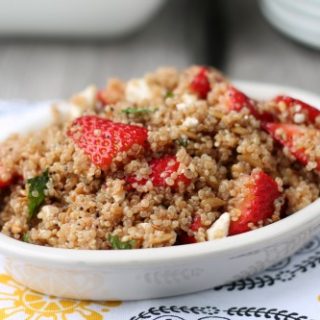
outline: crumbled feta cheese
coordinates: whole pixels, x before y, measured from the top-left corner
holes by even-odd
[[[181,111],[187,109],[188,106],[184,103],[178,103],[176,106],[177,110]]]
[[[52,221],[52,220],[57,217],[55,216],[59,213],[59,209],[55,206],[51,205],[46,205],[42,207],[38,214],[38,218],[43,220]]]
[[[186,94],[182,95],[182,100],[183,102],[177,104],[177,110],[179,110],[181,111],[186,109],[193,105],[197,100],[197,97],[194,95],[189,94]]]
[[[146,99],[151,99],[151,96],[152,97],[150,88],[144,79],[133,79],[127,83],[125,92],[126,98],[128,101],[133,102],[133,103],[142,101]]]
[[[90,86],[86,88],[84,88],[86,89],[79,93],[79,96],[84,98],[87,103],[88,106],[92,108],[95,106],[96,102],[97,90],[95,86]]]
[[[75,119],[81,116],[84,110],[83,109],[80,105],[75,105],[77,104],[70,103],[70,109],[69,109],[70,111],[71,119]]]
[[[60,113],[61,111],[61,114],[69,116],[72,120],[82,115],[83,110],[81,107],[81,106],[74,104],[76,103],[68,102],[60,102],[57,104],[57,108]]]
[[[190,127],[194,127],[198,125],[199,123],[198,119],[193,117],[188,117],[184,120],[183,125],[183,126]]]
[[[82,115],[85,111],[90,109],[94,109],[96,102],[96,100],[97,90],[95,86],[89,86],[84,90],[79,93],[75,96],[73,97],[69,103],[69,107],[71,118],[74,119]]]
[[[298,124],[305,122],[306,118],[305,120],[305,114],[301,113],[296,113],[294,116],[294,122]]]
[[[230,223],[230,214],[227,212],[225,212],[217,219],[207,231],[207,239],[210,241],[217,239],[226,237],[228,235]]]
[[[182,100],[185,104],[190,105],[196,102],[197,101],[197,97],[195,95],[189,94],[183,94],[182,96]]]

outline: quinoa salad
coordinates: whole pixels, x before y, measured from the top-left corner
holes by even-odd
[[[49,127],[24,135],[14,134],[0,144],[0,228],[2,233],[16,239],[33,244],[72,249],[129,249],[161,247],[211,241],[251,231],[283,219],[310,204],[319,197],[320,149],[320,112],[313,106],[289,96],[278,96],[268,101],[256,101],[245,95],[216,70],[209,67],[193,66],[180,72],[173,68],[162,68],[142,77],[125,82],[117,79],[110,79],[103,90],[92,86],[74,96],[66,104],[69,113],[63,114],[56,111],[53,123]]]

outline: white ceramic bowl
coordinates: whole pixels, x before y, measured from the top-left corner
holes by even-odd
[[[66,37],[86,37],[90,36],[99,37],[113,37],[129,33],[135,30],[151,19],[161,6],[165,0],[88,0],[27,0],[13,0],[9,1],[5,0],[0,0],[0,35],[12,35],[25,36],[34,35]]]
[[[97,251],[60,249],[38,246],[21,242],[0,234],[0,253],[5,256],[5,266],[8,273],[19,282],[35,290],[52,295],[70,298],[98,300],[110,300],[115,299],[125,300],[154,298],[189,293],[214,287],[239,278],[249,276],[266,268],[293,253],[312,238],[320,224],[320,199],[312,204],[287,218],[261,229],[215,241],[167,248],[111,251]],[[286,93],[316,105],[320,106],[320,98],[312,94],[291,88],[253,83],[238,82],[237,85],[249,95],[256,98],[269,98],[280,93]],[[38,108],[35,112],[21,115],[20,119],[14,118],[15,122],[10,121],[9,116],[0,118],[0,128],[7,133],[13,130],[23,132],[26,128],[25,123],[38,125],[40,118],[47,121],[49,117],[48,108],[42,110]],[[12,129],[8,124],[16,123]]]

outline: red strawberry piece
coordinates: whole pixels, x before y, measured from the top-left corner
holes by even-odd
[[[208,94],[211,89],[211,87],[207,74],[207,69],[204,67],[202,67],[192,81],[190,85],[190,90],[196,93],[200,99],[206,99]]]
[[[250,231],[249,223],[256,225],[261,221],[264,221],[272,216],[275,210],[274,202],[282,195],[279,191],[278,186],[274,179],[265,173],[261,171],[260,172],[254,173],[250,176],[249,187],[248,193],[238,205],[241,213],[237,221],[231,221],[229,232],[230,236],[231,235],[239,234],[245,232]]]
[[[184,233],[179,234],[177,242],[179,244],[187,244],[196,243],[197,241],[194,236],[189,236],[187,233],[183,232]],[[193,222],[191,224],[190,229],[194,232],[198,231],[198,230],[202,225],[201,221],[201,217],[198,215],[197,214],[194,218]]]
[[[167,186],[166,179],[170,177],[173,173],[177,172],[180,165],[175,156],[165,156],[165,157],[158,159],[153,159],[150,164],[152,172],[151,177],[154,186]],[[180,182],[181,182],[186,185],[190,185],[190,179],[187,178],[184,174],[180,174],[175,180],[173,186],[176,187],[178,186]]]
[[[0,189],[3,189],[10,186],[11,184],[12,186],[13,180],[11,177],[10,179],[6,180],[1,179],[0,182]]]
[[[98,101],[104,106],[108,104],[109,103],[105,90],[98,90],[97,95],[97,97],[96,95]]]
[[[279,95],[281,96],[277,96],[274,100],[277,104],[282,103],[285,105],[288,110],[288,116],[286,120],[286,121],[290,122],[301,123],[312,123],[312,124],[316,123],[316,119],[320,116],[320,111],[308,104],[300,100],[287,96]],[[296,115],[300,115],[306,119],[300,122]]]
[[[175,156],[167,156],[158,159],[154,159],[150,162],[151,172],[149,178],[152,182],[154,186],[159,187],[163,187],[170,186],[166,183],[166,179],[168,178],[179,169],[180,164],[177,160]],[[127,185],[127,190],[131,190],[133,182],[139,185],[144,185],[147,181],[147,179],[143,179],[138,181],[134,175],[126,177],[126,181]],[[191,181],[184,174],[180,174],[174,181],[174,183],[171,187],[177,187],[181,182],[187,186]]]
[[[125,178],[126,186],[126,190],[129,191],[133,190],[134,189],[133,184],[136,183],[139,185],[145,185],[147,181],[148,180],[144,178],[140,180],[136,180],[138,179],[133,175],[130,175]]]
[[[246,96],[244,93],[233,87],[228,88],[229,104],[230,102],[229,107],[230,110],[241,111],[245,106],[249,109],[252,114],[257,114],[253,100]]]
[[[67,133],[68,135],[78,147],[82,149],[95,165],[103,169],[106,169],[119,152],[126,152],[130,150],[133,145],[137,145],[146,146],[147,142],[148,133],[146,129],[139,126],[117,123],[107,119],[91,115],[93,116],[83,116],[76,119],[72,124]]]
[[[197,241],[194,236],[190,236],[186,233],[181,233],[178,238],[178,243],[181,244],[186,244],[197,243]],[[201,218],[198,214],[197,216],[195,216],[193,221],[191,224],[190,229],[194,232],[195,232],[202,226],[201,222]]]
[[[196,215],[190,227],[191,230],[195,232],[202,226],[201,218],[198,214],[197,217]]]
[[[257,119],[263,122],[270,122],[274,120],[274,116],[271,113],[267,112],[259,112],[256,108],[255,102],[247,96],[244,93],[233,87],[230,87],[227,92],[229,99],[229,110],[241,111],[245,107],[249,109],[250,113]]]
[[[186,233],[184,232],[180,234],[179,234],[177,238],[176,244],[181,245],[188,244],[197,243],[197,242],[194,236],[190,236]]]
[[[318,130],[292,124],[276,123],[266,123],[265,128],[274,139],[289,150],[292,155],[303,165],[307,165],[311,159],[310,152],[316,152],[316,148],[318,148],[320,143],[320,133]],[[308,153],[305,147],[297,146],[297,139],[302,138],[300,137],[305,137],[308,144]],[[316,170],[320,172],[320,158],[316,158],[317,165]]]
[[[4,188],[8,187],[13,184],[15,179],[15,175],[12,174],[7,172],[6,171],[4,167],[0,165],[0,189],[4,189]]]

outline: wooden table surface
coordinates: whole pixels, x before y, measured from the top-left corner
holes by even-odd
[[[31,100],[66,97],[90,83],[94,83],[103,86],[106,78],[114,75],[125,79],[138,76],[161,65],[172,65],[181,68],[193,63],[206,62],[202,60],[200,40],[211,41],[204,38],[204,26],[200,19],[193,18],[185,9],[185,0],[171,0],[151,23],[138,33],[119,40],[94,40],[74,41],[70,40],[16,39],[4,38],[0,39],[0,99],[14,99],[19,98]],[[225,61],[221,67],[232,78],[258,81],[296,86],[320,94],[320,52],[309,49],[292,42],[275,31],[264,20],[258,8],[257,1],[251,0],[228,0],[223,2],[226,44]],[[219,43],[215,43],[214,50],[220,50]]]

